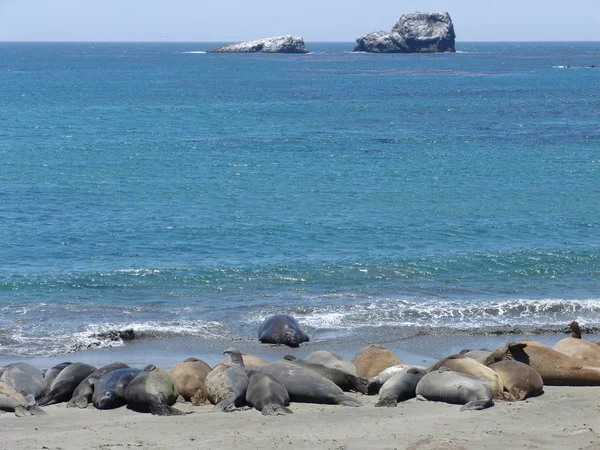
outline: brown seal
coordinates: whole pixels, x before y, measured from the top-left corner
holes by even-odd
[[[512,360],[507,360],[494,363],[488,366],[499,375],[504,385],[504,388],[513,399],[517,401],[530,397],[540,395],[543,391],[543,381],[540,375],[531,367],[521,362]]]
[[[369,379],[376,376],[383,370],[389,367],[404,364],[393,352],[382,346],[378,345],[372,345],[363,349],[356,355],[352,361],[357,367],[359,377]]]
[[[600,366],[587,365],[581,360],[576,359],[533,341],[522,341],[517,343],[510,343],[495,350],[486,362],[488,366],[495,362],[506,360],[515,360],[527,364],[537,371],[542,378],[545,385],[571,386],[600,386]]]
[[[262,367],[266,366],[270,364],[269,362],[261,358],[242,352],[241,353],[243,361],[245,367]],[[228,355],[223,359],[222,363],[231,363],[231,357]]]
[[[579,325],[576,321],[570,321],[569,326],[572,333],[571,337],[563,339],[554,345],[553,349],[560,352],[577,359],[580,359],[589,364],[596,365],[600,365],[600,346],[593,342],[587,341],[581,339],[581,331]]]
[[[509,399],[504,393],[504,386],[498,374],[488,367],[471,358],[465,357],[461,355],[452,355],[439,361],[428,369],[428,373],[445,366],[454,371],[474,376],[475,377],[488,384],[492,390],[495,399]]]
[[[211,367],[204,361],[194,358],[188,358],[183,362],[176,364],[169,372],[174,381],[179,393],[186,401],[190,401],[195,406],[203,405],[207,400],[205,388],[205,381],[207,374],[211,371]]]

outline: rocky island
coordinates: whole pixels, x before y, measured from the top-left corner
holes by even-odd
[[[356,41],[355,52],[360,51],[378,53],[422,53],[445,52],[455,52],[455,30],[450,16],[447,12],[435,13],[416,12],[409,14],[402,15],[391,31],[376,31],[360,37]]]
[[[211,50],[210,53],[255,53],[259,52],[266,53],[308,53],[302,37],[293,37],[289,35],[285,36],[273,37],[250,41],[240,43],[221,47]]]

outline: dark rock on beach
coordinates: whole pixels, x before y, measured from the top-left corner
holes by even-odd
[[[225,46],[214,49],[209,52],[214,53],[255,53],[259,52],[264,53],[309,53],[304,43],[303,38],[288,36],[272,37]]]
[[[354,51],[360,51],[378,53],[422,53],[445,52],[455,52],[455,30],[450,16],[447,12],[435,13],[428,13],[417,12],[409,14],[402,15],[396,24],[390,32],[382,31],[373,32],[358,38]]]

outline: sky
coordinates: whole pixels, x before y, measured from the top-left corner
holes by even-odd
[[[600,0],[405,0],[379,0],[371,2],[352,0],[305,0],[301,1],[279,0],[0,0],[0,41],[69,41],[234,42],[289,34],[302,37],[308,42],[332,41],[351,42],[361,35],[378,30],[390,30],[402,14],[417,11],[433,12],[448,11],[452,17],[458,41],[600,41]]]

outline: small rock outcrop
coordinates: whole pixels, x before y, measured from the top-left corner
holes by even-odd
[[[435,13],[428,13],[416,12],[409,14],[402,15],[391,32],[381,31],[374,32],[358,38],[354,51],[358,51],[378,53],[422,53],[445,52],[455,52],[455,30],[450,16],[447,12]]]
[[[259,52],[266,53],[308,53],[302,37],[294,37],[287,35],[289,36],[284,36],[267,38],[230,45],[217,48],[210,51],[212,53],[255,53]]]

